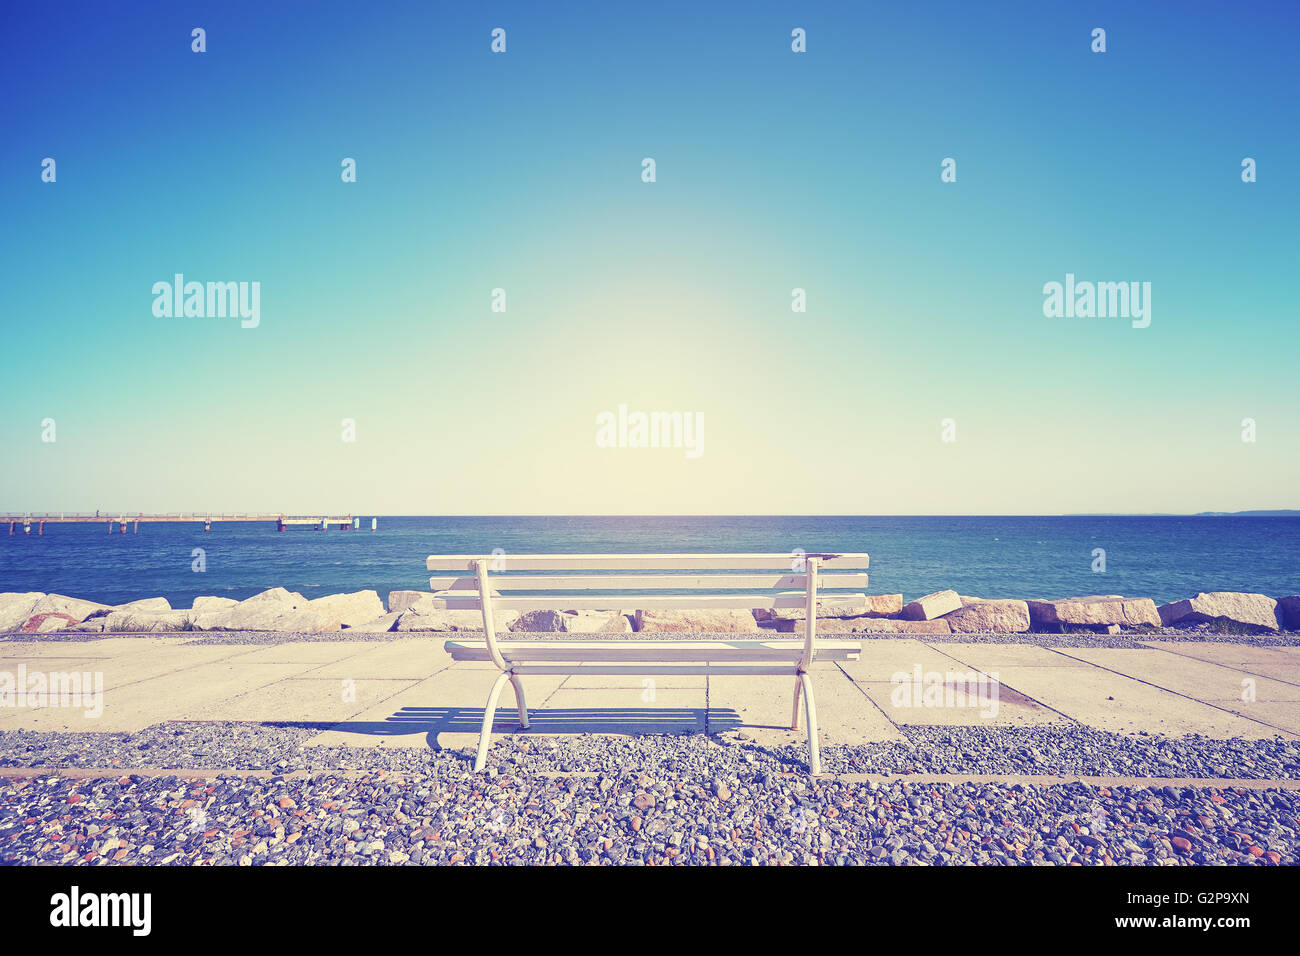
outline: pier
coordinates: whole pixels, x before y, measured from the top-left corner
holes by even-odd
[[[24,534],[31,534],[34,525],[38,535],[43,535],[45,524],[106,524],[109,535],[117,527],[120,534],[126,534],[128,525],[132,525],[132,533],[138,534],[140,523],[202,523],[206,532],[210,532],[213,524],[220,522],[255,522],[274,523],[277,531],[283,532],[292,526],[306,526],[318,530],[328,530],[332,525],[342,531],[360,527],[360,519],[352,515],[336,516],[308,516],[279,513],[180,513],[156,514],[67,513],[56,513],[7,513],[0,517],[0,522],[9,522],[9,535],[13,536],[20,525]],[[371,530],[377,530],[377,519],[371,519]]]

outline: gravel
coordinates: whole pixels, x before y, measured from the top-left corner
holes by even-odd
[[[319,726],[199,722],[159,724],[135,734],[0,732],[0,763],[10,767],[115,767],[108,775],[79,781],[57,773],[0,781],[0,863],[325,864],[528,863],[895,864],[1300,864],[1300,790],[1236,787],[1211,777],[1300,778],[1300,743],[1280,739],[1255,741],[1123,736],[1081,729],[906,728],[907,743],[825,748],[822,758],[831,772],[1207,777],[1205,785],[994,782],[867,781],[806,775],[801,747],[762,748],[740,735],[499,737],[484,775],[469,774],[467,751],[302,747]],[[166,772],[185,767],[203,777],[189,780]],[[160,776],[132,772],[156,767]]]

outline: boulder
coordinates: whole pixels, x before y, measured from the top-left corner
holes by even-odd
[[[974,601],[967,604],[964,599],[962,607],[943,616],[942,620],[947,622],[953,632],[960,633],[987,632],[1006,633],[1028,632],[1031,622],[1026,602],[1018,600],[1000,600]]]
[[[571,633],[630,633],[634,630],[630,615],[617,611],[613,612],[586,610],[566,612],[566,625],[565,630]]]
[[[682,633],[688,632],[707,633],[752,633],[760,630],[751,610],[743,609],[666,609],[662,610],[636,610],[635,615],[635,631]]]
[[[572,611],[536,610],[522,613],[511,627],[510,631],[521,632],[621,633],[632,632],[632,626],[627,616],[618,611],[594,611],[590,610]]]
[[[31,615],[38,602],[46,595],[42,592],[5,592],[0,594],[0,631],[15,630],[21,627]]]
[[[318,611],[332,619],[337,619],[343,627],[353,627],[368,622],[385,614],[385,607],[375,590],[363,590],[356,592],[330,595],[309,601],[307,607],[312,610]]]
[[[817,619],[844,618],[865,616],[874,617],[893,617],[902,612],[902,594],[867,595],[865,600],[848,600],[831,595],[817,599]],[[783,620],[803,620],[806,616],[806,609],[802,607],[792,608],[754,609],[753,616],[761,623]]]
[[[64,629],[81,623],[80,619],[68,614],[48,611],[34,614],[22,625],[21,632],[26,633],[48,633]]]
[[[1105,630],[1110,624],[1128,628],[1143,625],[1159,627],[1162,621],[1154,602],[1148,598],[1128,598],[1118,595],[1096,595],[1053,600],[1031,600],[1027,602],[1031,621],[1035,629],[1050,630],[1062,630],[1066,625],[1085,627],[1095,630]]]
[[[565,616],[562,611],[546,609],[537,609],[523,612],[511,626],[511,631],[542,632],[561,632],[567,630],[565,623]]]
[[[1300,630],[1300,595],[1293,595],[1278,598],[1278,608],[1283,618],[1282,624],[1288,630]]]
[[[142,599],[115,606],[110,610],[128,612],[140,612],[152,614],[164,613],[172,610],[170,603],[162,597]],[[97,616],[106,612],[97,612]]]
[[[440,606],[432,596],[425,594],[401,613],[393,630],[400,631],[483,631],[483,619],[481,611],[474,609],[449,609]],[[498,632],[509,630],[519,617],[519,612],[510,610],[494,609],[494,626]]]
[[[1258,631],[1278,631],[1280,614],[1277,600],[1261,594],[1238,592],[1201,592],[1192,598],[1164,605],[1158,609],[1160,621],[1167,626],[1212,623],[1235,625]]]
[[[96,614],[109,612],[110,607],[96,602],[79,599],[57,594],[47,594],[38,601],[34,606],[31,613],[35,615],[51,613],[69,616],[79,623]]]
[[[194,599],[192,606],[193,612],[213,612],[227,609],[239,603],[236,599],[216,596],[199,596]]]
[[[71,624],[65,630],[72,632],[99,633],[104,630],[105,616],[90,618],[78,624]]]
[[[432,599],[432,593],[412,590],[395,590],[389,592],[387,609],[391,612],[398,612],[406,610],[426,598]]]
[[[845,619],[829,619],[824,622],[818,621],[817,634],[822,635],[857,633],[872,634],[890,634],[903,636],[951,634],[951,628],[946,619],[940,619],[928,621],[914,621],[895,619],[861,617]],[[798,632],[800,628],[799,622],[783,622],[777,626],[779,631]]]
[[[275,587],[260,592],[238,603],[243,604],[259,601],[273,601],[293,603],[301,603],[306,600],[299,592],[291,592],[282,587]]]
[[[401,616],[401,612],[389,612],[366,622],[347,629],[349,630],[364,633],[381,633],[392,631],[397,621]]]
[[[953,590],[943,590],[928,594],[906,605],[902,610],[902,619],[917,621],[926,621],[933,620],[960,608],[962,604],[960,596]]]
[[[257,594],[226,609],[193,614],[194,627],[204,630],[220,630],[275,631],[313,633],[337,631],[342,627],[338,608],[314,606],[299,594],[279,587]]]
[[[96,619],[104,632],[120,631],[129,632],[177,631],[186,629],[192,612],[183,610],[170,610],[159,612],[119,610],[115,609],[107,615]]]

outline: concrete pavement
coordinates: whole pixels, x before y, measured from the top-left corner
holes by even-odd
[[[859,661],[816,665],[812,674],[823,745],[859,744],[900,739],[906,725],[983,726],[1083,725],[1123,733],[1198,734],[1218,738],[1300,737],[1300,648],[1153,639],[1137,649],[866,639]],[[89,674],[87,688],[102,687],[99,707],[24,700],[0,706],[0,730],[79,731],[134,731],[168,720],[292,721],[321,725],[311,745],[457,748],[473,745],[495,669],[485,664],[453,663],[442,648],[445,635],[362,641],[327,640],[262,644],[199,644],[188,634],[83,641],[0,641],[0,689],[22,669],[30,688],[59,674]],[[635,678],[582,675],[523,678],[535,734],[741,732],[763,743],[802,743],[803,731],[790,732],[793,679],[727,676]],[[497,710],[497,731],[517,730],[513,694],[506,687]]]

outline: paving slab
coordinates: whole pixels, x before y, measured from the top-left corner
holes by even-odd
[[[200,707],[188,719],[275,722],[332,725],[370,709],[415,684],[414,679],[375,680],[294,677]]]
[[[999,668],[999,677],[1004,685],[1084,724],[1106,731],[1122,733],[1142,732],[1178,736],[1195,733],[1221,739],[1237,736],[1252,739],[1274,736],[1276,729],[1126,676],[1088,665],[1053,667],[1039,666]]]
[[[1072,721],[1015,690],[992,680],[982,688],[969,684],[963,675],[978,673],[972,670],[963,671],[955,663],[951,678],[945,678],[935,691],[923,682],[918,690],[914,683],[878,682],[859,682],[858,686],[894,723],[899,725],[997,727],[1012,726],[1073,725]]]
[[[443,647],[442,642],[419,639],[404,639],[372,645],[356,654],[326,664],[313,672],[313,676],[361,679],[395,679],[399,678],[424,679],[450,666],[453,662]],[[496,670],[490,663],[486,667]]]
[[[363,653],[377,650],[376,642],[304,641],[300,642],[286,642],[251,649],[241,657],[241,662],[256,663],[331,663],[345,660]]]
[[[488,694],[499,672],[495,669],[471,668],[458,664],[414,683],[308,740],[306,746],[408,747],[442,749],[471,746],[476,742]],[[530,711],[543,709],[546,700],[563,682],[563,676],[521,677]],[[519,731],[513,691],[508,686],[503,689],[493,724],[496,732]]]
[[[708,678],[704,675],[672,675],[618,676],[587,674],[580,672],[569,676],[564,685],[564,689],[601,689],[634,690],[638,693],[651,688],[658,689],[706,690]]]
[[[50,707],[19,710],[16,715],[0,718],[0,729],[25,729],[47,731],[136,732],[161,721],[191,719],[196,711],[223,699],[237,696],[300,673],[305,667],[300,664],[274,664],[246,665],[226,660],[218,660],[144,679],[105,691],[102,696],[102,713],[86,714],[84,707]]]
[[[191,635],[184,638],[147,637],[98,639],[85,641],[49,640],[33,641],[11,640],[0,640],[0,654],[7,658],[19,658],[73,656],[97,657],[106,658],[123,656],[127,654],[145,653],[160,647],[177,647],[185,645],[194,639]]]
[[[1241,699],[1248,687],[1258,701],[1300,701],[1300,686],[1246,672],[1234,666],[1187,657],[1162,650],[1147,649],[1071,648],[1064,654],[1199,700]],[[1258,669],[1267,671],[1271,665],[1264,664]]]
[[[1167,642],[1143,641],[1144,645],[1176,655],[1233,667],[1246,672],[1300,685],[1300,648],[1287,647],[1269,648],[1218,642]]]
[[[842,669],[856,681],[888,681],[897,673],[911,673],[917,664],[925,670],[942,670],[952,666],[952,660],[939,650],[920,641],[907,639],[892,640],[864,640],[858,660],[841,662]]]
[[[20,666],[27,673],[78,670],[101,670],[106,659],[101,657],[69,657],[13,658],[0,657],[0,672],[9,673],[16,680]]]
[[[985,672],[1011,666],[1022,667],[1044,667],[1087,666],[1081,662],[1062,655],[1055,649],[1026,644],[996,644],[971,642],[967,643],[948,643],[931,645],[938,651],[953,659]]]
[[[238,660],[248,653],[248,647],[212,646],[182,647],[173,645],[153,648],[146,653],[131,653],[105,658],[94,658],[93,672],[101,674],[105,690],[123,687],[170,674],[179,674],[195,667],[217,662]],[[61,669],[43,664],[58,658],[43,657],[27,659],[28,671],[38,667],[49,670]]]
[[[798,731],[789,729],[793,712],[794,678],[785,676],[709,676],[709,733],[738,730],[763,746],[807,743],[805,716],[801,704]],[[870,699],[834,664],[814,664],[810,671],[820,738],[823,745],[849,745],[904,739],[899,731]],[[733,725],[725,716],[728,711],[740,721]]]
[[[1207,702],[1270,725],[1283,731],[1300,736],[1300,706],[1293,702],[1257,700],[1249,702],[1236,698],[1213,700]]]

